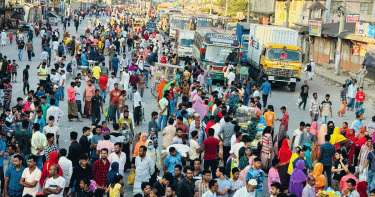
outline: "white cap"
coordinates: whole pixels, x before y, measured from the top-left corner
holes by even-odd
[[[200,114],[199,113],[195,113],[194,116],[200,116]]]
[[[257,181],[254,179],[250,179],[252,180],[249,180],[248,184],[251,185],[255,185],[256,186],[257,185]]]

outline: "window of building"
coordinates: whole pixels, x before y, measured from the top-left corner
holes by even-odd
[[[373,3],[371,2],[362,2],[364,3],[360,3],[360,14],[368,15],[372,15],[373,5]]]

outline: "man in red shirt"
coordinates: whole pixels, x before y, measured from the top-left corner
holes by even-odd
[[[216,170],[218,166],[217,159],[217,152],[219,145],[219,140],[215,138],[214,137],[215,130],[212,128],[211,127],[208,131],[208,138],[206,138],[203,142],[203,146],[197,150],[200,152],[201,152],[205,151],[203,159],[204,159],[204,169],[209,169],[210,166],[211,168],[211,170],[213,179],[216,178]]]
[[[105,190],[107,186],[107,174],[109,170],[110,166],[110,163],[107,158],[108,154],[108,150],[107,148],[103,148],[100,152],[101,159],[96,161],[95,162],[92,169],[92,175],[97,185],[97,189],[95,192],[103,195]]]
[[[99,81],[100,95],[102,99],[103,103],[105,103],[106,96],[107,92],[106,93],[107,89],[108,77],[104,74],[106,73],[101,73],[101,76],[99,77]]]
[[[115,122],[116,124],[116,113],[119,118],[119,109],[118,111],[119,105],[119,99],[121,95],[121,91],[118,87],[118,83],[115,83],[114,85],[115,89],[111,91],[110,96],[110,106],[112,110],[111,118],[114,124]]]
[[[183,122],[183,118],[182,116],[178,116],[177,119],[177,121],[175,125],[174,125],[176,129],[179,128],[181,128],[182,129],[184,134],[182,138],[184,143],[185,144],[186,144],[186,140],[188,137],[189,131],[189,127],[185,124]]]

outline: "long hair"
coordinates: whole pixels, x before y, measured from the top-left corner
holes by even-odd
[[[121,182],[119,181],[123,179],[123,176],[119,174],[117,174],[113,177],[111,185],[112,189],[115,185],[115,184]]]

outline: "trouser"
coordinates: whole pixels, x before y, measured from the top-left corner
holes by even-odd
[[[140,91],[140,94],[142,98],[143,98],[145,86],[143,84],[143,87],[139,87]]]
[[[148,84],[148,77],[149,79],[148,74],[149,74],[147,69],[144,69],[144,74],[146,77],[146,81],[145,85],[147,88]]]
[[[131,163],[129,155],[130,157],[130,143],[125,143],[127,144],[123,144],[123,149],[122,149],[125,154],[126,154],[126,158],[125,169],[130,169],[131,167]]]
[[[59,87],[58,89],[60,97],[59,99],[62,100],[64,99],[64,87]]]
[[[21,61],[22,59],[23,49],[18,49],[18,56]]]
[[[223,146],[223,155],[224,167],[226,164],[230,154],[229,153],[229,152],[231,148],[231,146]]]
[[[117,76],[118,68],[119,67],[113,67],[113,71],[115,74],[115,78]]]
[[[32,52],[30,49],[28,52],[27,50],[28,60],[30,60],[31,62]]]
[[[100,96],[102,99],[105,104],[106,95],[107,95],[106,89],[102,90],[100,90]]]
[[[135,107],[134,110],[134,117],[135,125],[139,125],[141,121],[140,118],[141,120],[141,106],[137,106],[139,107]]]
[[[318,120],[319,114],[314,114],[314,113],[310,115],[311,117],[311,122],[316,122]]]
[[[211,168],[212,176],[213,179],[216,178],[216,170],[218,166],[218,163],[216,159],[212,160],[204,160],[204,169],[207,169]]]
[[[25,91],[26,88],[28,94],[30,87],[30,86],[28,81],[27,81],[23,83],[23,93],[26,94]]]
[[[266,109],[267,109],[267,103],[268,95],[262,94],[263,108]]]
[[[326,172],[327,182],[327,187],[331,187],[332,175],[332,171],[331,173],[332,167],[333,166],[323,166],[323,175],[325,171]]]
[[[352,109],[353,110],[354,109],[355,99],[356,98],[353,98],[349,97],[348,101],[349,99],[349,103],[347,105],[348,109]]]
[[[112,108],[111,111],[111,116],[110,116],[114,124],[115,123],[117,122],[116,115],[116,113],[119,118],[119,113],[118,108],[119,110],[118,106],[112,105],[111,108]]]
[[[368,171],[368,180],[369,190],[372,191],[370,190],[375,189],[375,172],[370,169]]]
[[[302,100],[303,101],[299,104],[299,108],[302,104],[304,104],[303,107],[304,111],[307,103],[307,101],[308,95],[303,95],[301,96]]]
[[[4,193],[4,182],[5,184],[4,175],[4,167],[0,167],[0,174],[1,188],[1,193]]]
[[[95,125],[99,124],[101,117],[100,112],[101,111],[97,112],[92,111],[92,124]]]
[[[322,116],[322,124],[327,124],[328,122],[329,116]]]
[[[168,117],[166,116],[168,115],[160,115],[162,114],[159,115],[158,124],[162,131],[166,126]]]
[[[80,100],[76,100],[77,109],[78,113],[80,113],[82,116],[82,101]]]

